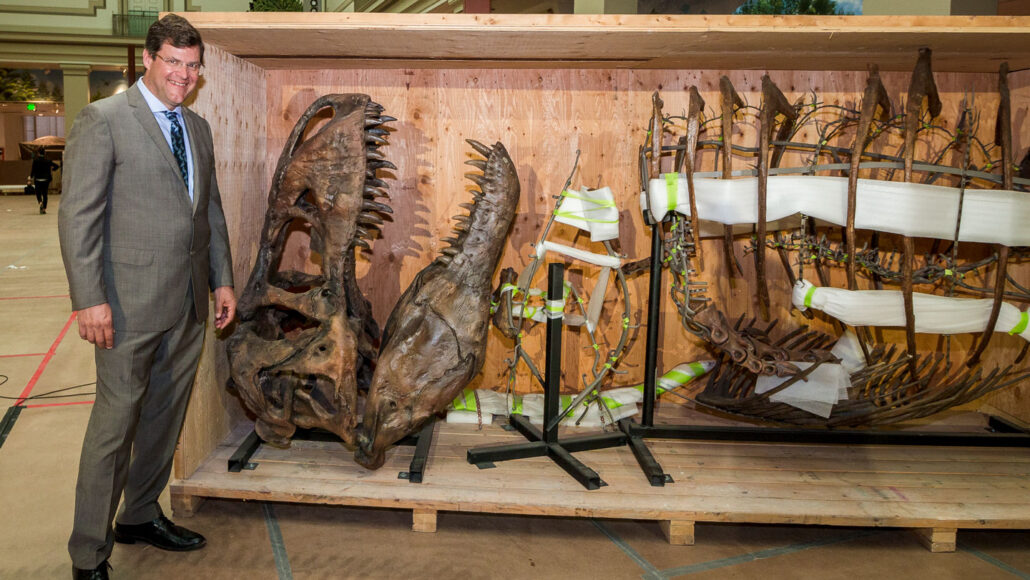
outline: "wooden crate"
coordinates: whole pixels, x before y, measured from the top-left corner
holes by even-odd
[[[650,241],[635,202],[638,185],[636,156],[650,112],[650,93],[660,89],[668,112],[685,111],[688,86],[697,85],[708,102],[715,103],[720,74],[728,75],[749,104],[760,103],[760,76],[766,69],[791,101],[810,90],[841,103],[860,101],[868,63],[879,64],[892,102],[900,103],[919,47],[930,46],[945,111],[954,112],[970,90],[976,93],[984,132],[992,128],[998,63],[1007,60],[1014,71],[1010,76],[1016,153],[1020,157],[1030,143],[1030,17],[827,17],[299,14],[279,13],[186,13],[208,41],[206,74],[193,107],[211,122],[215,142],[218,174],[230,232],[238,289],[243,287],[255,259],[271,175],[288,132],[307,105],[322,93],[361,92],[369,94],[398,119],[384,152],[398,167],[390,180],[396,219],[358,262],[358,277],[381,323],[414,275],[435,256],[458,204],[468,200],[469,182],[462,178],[469,149],[462,140],[502,141],[511,153],[523,184],[519,214],[501,263],[521,270],[531,241],[535,241],[579,149],[583,152],[574,186],[612,186],[622,212],[621,250],[631,259],[647,256]],[[239,402],[223,388],[228,376],[222,344],[210,335],[177,456],[175,472],[181,497],[230,494],[198,483],[235,428],[247,421]],[[707,241],[705,278],[713,282],[711,295],[737,312],[755,312],[753,280],[727,285],[718,246]],[[703,356],[703,350],[679,327],[666,298],[659,367],[664,368]],[[1030,385],[1018,385],[973,405],[1030,422]],[[483,389],[499,385],[509,345],[492,331],[484,373],[470,386]],[[570,385],[587,369],[581,343],[566,338],[564,357]],[[642,382],[644,351],[642,332],[626,359],[624,383]],[[630,282],[634,323],[642,321],[646,306],[646,276]],[[689,508],[650,512],[668,522],[704,521],[705,510]],[[991,339],[995,360],[1010,360],[1021,345],[1016,338],[1000,336]],[[896,519],[912,527],[935,528],[933,515]],[[792,318],[785,296],[774,297],[773,316]],[[635,495],[618,480],[600,496]],[[572,243],[575,231],[563,225],[556,230],[559,242]],[[769,268],[773,290],[786,284],[781,271]],[[1030,284],[1026,266],[1009,269],[1024,285]],[[858,521],[842,513],[837,520],[821,511],[820,521]],[[752,452],[752,447],[723,446],[727,453]],[[287,259],[306,260],[303,244]],[[670,534],[682,535],[683,526],[669,524]],[[523,374],[520,390],[533,388]],[[590,277],[589,268],[570,275]],[[966,521],[965,516],[949,519],[955,525]]]
[[[178,515],[190,515],[205,497],[405,509],[413,512],[413,531],[435,531],[438,511],[657,520],[672,544],[693,544],[695,522],[717,522],[913,528],[934,551],[954,551],[957,529],[1030,529],[1030,449],[891,446],[854,446],[649,440],[648,447],[675,482],[661,487],[650,487],[628,446],[580,453],[575,456],[599,473],[608,486],[589,492],[546,457],[499,462],[494,468],[480,469],[465,460],[468,448],[523,441],[522,437],[497,425],[476,426],[439,423],[421,484],[414,484],[398,477],[411,462],[412,447],[394,447],[388,452],[386,464],[375,472],[354,464],[352,453],[339,443],[295,441],[289,450],[263,445],[252,459],[257,468],[230,474],[226,462],[249,431],[246,424],[234,431],[189,479],[172,484],[173,507]],[[676,420],[699,422],[707,418],[679,413]],[[571,429],[562,435],[574,435],[587,430]]]

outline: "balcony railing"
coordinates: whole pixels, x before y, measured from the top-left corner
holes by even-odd
[[[113,14],[113,35],[116,36],[140,38],[145,37],[149,28],[158,18],[158,12],[152,11],[129,10],[126,14]]]

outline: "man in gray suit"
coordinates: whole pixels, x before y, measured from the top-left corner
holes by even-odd
[[[203,62],[203,45],[198,31],[182,18],[170,14],[149,28],[143,59],[146,70],[142,80],[123,93],[88,105],[76,118],[66,147],[59,224],[61,247],[80,336],[96,346],[97,394],[83,444],[76,494],[74,526],[69,543],[74,578],[107,578],[112,542],[147,542],[161,549],[181,551],[202,548],[206,541],[201,535],[171,523],[162,513],[157,499],[169,480],[173,454],[198,364],[208,312],[209,288],[214,292],[216,328],[225,328],[235,316],[231,255],[216,177],[211,132],[206,120],[181,105],[196,87]],[[124,498],[113,532],[110,527],[123,492]]]

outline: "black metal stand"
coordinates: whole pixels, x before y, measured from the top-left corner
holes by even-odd
[[[571,453],[621,446],[627,442],[628,437],[625,432],[597,434],[559,440],[557,423],[542,431],[536,427],[523,415],[514,414],[509,416],[509,424],[530,441],[526,443],[470,449],[467,454],[468,462],[482,468],[491,467],[494,462],[534,457],[547,456],[587,489],[593,490],[607,485],[596,472],[575,458]],[[547,322],[544,390],[545,394],[543,426],[552,425],[559,412],[561,369],[561,335],[563,326],[561,318],[549,318]],[[563,296],[563,264],[551,263],[548,272],[548,297]]]
[[[436,419],[426,422],[419,433],[411,435],[397,442],[397,445],[412,445],[416,447],[408,471],[403,471],[398,474],[398,479],[406,479],[411,483],[422,483],[429,450],[432,441]],[[252,470],[259,464],[249,461],[263,443],[255,431],[251,431],[228,460],[228,472],[240,472],[245,469]],[[292,440],[311,441],[342,442],[340,438],[333,433],[320,429],[297,429]]]
[[[620,422],[640,466],[652,486],[660,486],[673,480],[666,474],[642,441],[649,438],[792,443],[961,446],[1007,447],[1030,447],[1030,433],[999,418],[989,417],[989,431],[981,433],[942,433],[910,431],[844,430],[822,430],[793,428],[668,425],[654,426],[654,405],[657,389],[657,359],[662,291],[662,258],[661,223],[654,223],[649,218],[649,212],[645,212],[645,219],[652,227],[652,238],[644,384],[641,424],[628,419]]]

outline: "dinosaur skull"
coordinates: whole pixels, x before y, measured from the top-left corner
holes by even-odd
[[[371,315],[370,306],[358,289],[355,278],[354,247],[366,245],[372,229],[383,221],[379,214],[392,213],[389,207],[374,200],[386,196],[385,183],[375,177],[377,168],[396,168],[377,151],[387,133],[380,125],[393,119],[382,115],[383,108],[364,94],[325,95],[314,102],[296,124],[284,148],[273,179],[257,262],[239,303],[240,325],[228,342],[231,376],[244,403],[256,416],[256,430],[264,440],[285,446],[297,427],[327,429],[349,443],[355,442],[359,381],[367,381],[376,360],[379,329]],[[308,233],[313,259],[299,269],[283,258],[289,235],[298,230]],[[332,118],[304,139],[310,121],[331,108]]]

